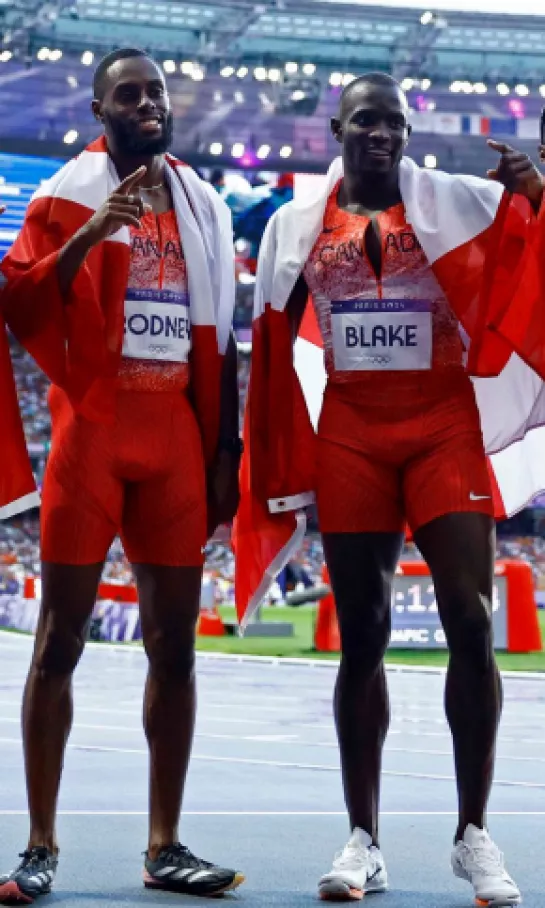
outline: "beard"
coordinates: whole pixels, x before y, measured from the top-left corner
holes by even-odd
[[[136,123],[114,117],[104,110],[104,121],[106,129],[112,136],[119,150],[124,154],[136,157],[143,157],[163,154],[171,147],[173,139],[173,111],[168,111],[165,116],[161,135],[156,137],[148,137],[140,133]]]

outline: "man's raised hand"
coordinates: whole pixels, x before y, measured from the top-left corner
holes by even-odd
[[[525,154],[517,151],[507,144],[488,139],[488,147],[502,155],[496,167],[487,172],[488,177],[503,184],[509,192],[523,195],[528,199],[535,209],[539,208],[542,198],[544,186],[542,176],[529,157]]]

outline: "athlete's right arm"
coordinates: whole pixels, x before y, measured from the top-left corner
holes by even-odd
[[[296,340],[303,317],[307,302],[309,293],[307,285],[303,274],[300,275],[291,293],[287,306],[287,312],[291,327],[293,343]]]
[[[73,282],[91,249],[125,226],[139,227],[141,218],[147,209],[138,194],[130,194],[136,188],[146,174],[146,168],[142,166],[123,181],[115,191],[80,230],[66,243],[59,253],[57,261],[57,270],[60,293],[65,299],[68,295]]]

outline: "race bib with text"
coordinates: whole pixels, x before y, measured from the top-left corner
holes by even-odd
[[[189,299],[187,294],[169,290],[131,289],[126,292],[125,304],[124,335],[122,354],[126,358],[186,363],[191,349],[191,329],[189,313]]]
[[[335,370],[340,371],[409,371],[430,369],[432,361],[432,319],[431,302],[426,300],[379,299],[353,300],[331,302],[331,319]]]

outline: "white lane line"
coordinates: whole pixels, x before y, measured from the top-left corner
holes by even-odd
[[[227,756],[199,754],[194,754],[191,760],[203,762],[226,763],[236,765],[249,765],[283,769],[291,769],[333,772],[339,773],[339,765],[333,765],[267,760]],[[123,748],[98,745],[68,744],[68,749],[80,751],[126,754],[148,756],[148,750],[135,748]],[[419,773],[385,770],[382,776],[401,778],[454,782],[456,778],[452,775]],[[495,779],[495,787],[512,787],[526,789],[545,790],[545,783]],[[0,743],[21,745],[21,739],[0,738]]]
[[[337,750],[339,745],[335,741],[327,742],[307,741],[301,740],[298,734],[236,735],[201,732],[196,731],[195,737],[207,740],[216,740],[240,742],[284,744],[306,748],[323,748]],[[72,731],[85,730],[135,734],[143,737],[143,729],[139,726],[99,725],[75,722],[72,727]],[[444,750],[400,747],[394,747],[386,744],[385,753],[401,753],[409,755],[436,756],[452,758],[453,754],[451,749]],[[545,763],[545,757],[501,754],[497,754],[497,760],[517,762]],[[0,723],[20,724],[20,719],[0,716]],[[93,745],[77,744],[78,748],[96,747],[103,750],[102,745]]]
[[[208,652],[197,650],[198,661],[224,662],[239,665],[265,665],[269,667],[302,667],[314,670],[325,669],[338,669],[340,662],[339,658],[326,659],[262,656],[243,654],[232,654]],[[407,674],[427,676],[431,675],[446,676],[447,667],[405,664],[386,661],[386,669],[389,674]],[[89,650],[100,650],[104,653],[144,656],[143,646],[127,644],[106,644],[92,641],[88,641],[85,648]],[[30,635],[14,634],[0,630],[0,649],[19,649],[21,645],[26,646],[30,655],[34,639]],[[502,677],[512,680],[519,680],[541,682],[545,682],[545,672],[537,671],[501,671]]]
[[[346,811],[257,811],[253,810],[225,811],[203,811],[183,810],[183,816],[208,817],[282,817],[286,818],[309,817],[346,817]],[[62,809],[56,812],[58,816],[93,817],[147,817],[149,812],[142,810],[76,810]],[[381,811],[381,817],[410,817],[414,818],[441,817],[458,817],[457,811]],[[545,811],[487,811],[487,816],[520,818],[527,817],[545,817]],[[0,816],[15,816],[28,817],[28,811],[24,809],[0,809]]]

